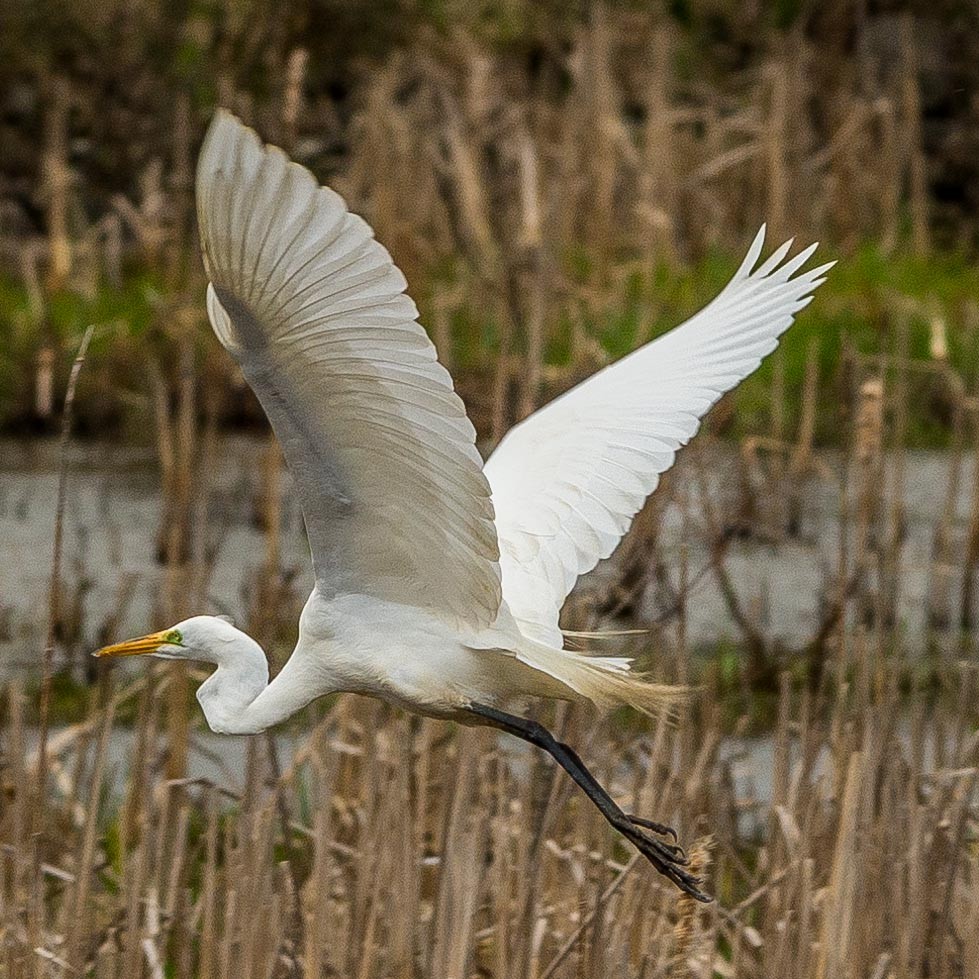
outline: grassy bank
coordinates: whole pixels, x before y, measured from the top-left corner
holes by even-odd
[[[901,342],[921,371],[912,371],[908,424],[908,447],[943,447],[949,445],[953,406],[945,378],[933,369],[947,364],[969,390],[979,375],[979,267],[953,253],[919,258],[903,253],[886,255],[869,245],[844,256],[786,336],[777,355],[741,385],[720,417],[724,431],[736,437],[768,431],[777,412],[787,433],[798,427],[809,354],[814,354],[819,386],[815,433],[817,444],[837,445],[841,429],[837,415],[840,374],[846,348],[863,355],[895,354]],[[10,280],[0,280],[0,431],[12,434],[55,425],[57,415],[39,418],[36,406],[41,350],[54,352],[55,391],[64,381],[78,337],[88,323],[102,324],[93,341],[89,368],[82,378],[76,405],[80,433],[123,436],[137,432],[150,409],[148,374],[156,368],[171,386],[177,381],[180,336],[190,335],[198,372],[215,383],[224,424],[263,424],[251,394],[241,386],[203,319],[203,301],[198,293],[170,300],[160,276],[132,270],[115,286],[103,282],[88,296],[64,290],[49,297],[39,326],[28,291]],[[604,362],[615,359],[684,320],[717,294],[737,266],[737,255],[711,253],[693,265],[624,263],[595,291],[593,267],[583,256],[567,258],[567,293],[551,311],[543,349],[541,400],[546,400]],[[464,273],[442,270],[410,285],[426,324],[448,323],[437,338],[443,358],[451,364],[483,438],[490,435],[494,383],[501,353],[500,319],[487,313],[479,285]],[[522,351],[510,351],[515,386],[526,368]],[[572,298],[590,290],[596,294],[586,299]]]

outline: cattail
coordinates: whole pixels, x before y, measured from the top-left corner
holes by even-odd
[[[924,151],[922,143],[922,112],[914,15],[906,11],[900,18],[901,77],[903,128],[908,149],[908,176],[912,234],[912,243],[917,254],[926,254],[929,248],[928,213],[929,192]]]
[[[604,2],[596,2],[590,6],[590,19],[582,44],[582,70],[578,78],[578,85],[584,97],[586,109],[582,119],[588,129],[581,135],[588,147],[584,163],[588,179],[588,208],[584,215],[583,228],[599,259],[603,259],[612,242],[615,213],[614,207],[618,167],[618,147],[622,138],[619,96],[612,71],[612,43],[607,11]]]
[[[963,446],[967,424],[963,398],[958,397],[952,421],[952,438],[947,460],[948,474],[945,483],[945,493],[941,512],[934,529],[929,566],[929,580],[927,602],[927,620],[930,628],[945,629],[951,625],[953,617],[952,606],[952,585],[958,569],[953,559],[953,536],[963,469]]]
[[[679,210],[677,195],[677,168],[674,126],[675,122],[670,93],[672,44],[670,31],[661,25],[654,32],[646,100],[646,121],[643,132],[643,167],[640,177],[640,216],[644,219],[641,229],[642,239],[646,246],[647,264],[664,259],[672,262],[676,253],[675,233]]]
[[[677,919],[673,929],[674,957],[679,966],[679,974],[693,978],[710,974],[709,966],[712,950],[704,945],[704,938],[699,923],[699,912],[704,906],[687,894],[681,894],[676,901]],[[698,838],[690,848],[688,871],[703,882],[710,866],[714,840],[712,836]]]
[[[295,143],[299,118],[302,107],[304,82],[310,54],[306,48],[298,47],[291,51],[286,66],[282,113],[283,137],[283,147],[289,150]]]
[[[55,355],[53,350],[47,346],[38,351],[35,379],[35,414],[40,419],[46,420],[50,418],[53,412],[54,386],[54,371]]]
[[[880,459],[883,440],[883,382],[876,378],[865,381],[860,388],[855,421],[855,457],[859,465],[865,470],[877,463]]]
[[[536,146],[528,129],[524,128],[520,134],[518,146],[520,177],[521,225],[519,245],[524,257],[526,284],[526,297],[523,306],[526,341],[526,357],[523,374],[524,380],[519,413],[520,417],[528,416],[537,408],[540,388],[544,353],[545,308],[543,243],[538,156]]]
[[[848,960],[851,939],[855,931],[855,921],[859,917],[857,848],[861,838],[860,821],[864,774],[864,756],[858,751],[850,755],[846,770],[836,832],[836,845],[830,861],[831,872],[828,890],[823,902],[823,918],[819,952],[819,963],[815,975],[820,979],[834,979],[847,971],[842,966]]]
[[[798,427],[795,442],[789,451],[788,473],[790,478],[788,482],[786,507],[787,529],[790,536],[798,536],[801,531],[803,517],[804,491],[803,481],[816,467],[813,448],[815,434],[819,388],[819,346],[817,338],[813,337],[807,348],[801,396]]]
[[[791,67],[786,61],[776,61],[769,68],[771,79],[771,102],[768,123],[766,127],[768,144],[767,152],[768,160],[768,219],[775,240],[780,241],[784,235],[789,197],[789,170],[787,156],[789,125]]]
[[[883,382],[878,377],[864,381],[859,390],[855,416],[853,449],[856,468],[855,535],[853,550],[855,567],[859,573],[861,604],[861,618],[866,621],[874,620],[877,595],[869,582],[870,572],[876,570],[879,578],[880,544],[878,537],[881,502],[883,427]]]
[[[885,254],[891,253],[897,245],[902,214],[901,204],[902,190],[903,155],[895,102],[892,98],[882,97],[874,104],[880,135],[878,146],[881,176],[877,186],[879,195],[880,247]]]

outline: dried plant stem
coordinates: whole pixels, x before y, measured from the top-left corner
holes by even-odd
[[[789,197],[788,175],[789,171],[786,159],[788,140],[790,97],[791,67],[786,60],[778,60],[771,65],[771,109],[767,127],[768,185],[768,217],[775,240],[782,241],[785,231]]]
[[[972,488],[968,526],[966,537],[966,552],[962,578],[961,601],[961,626],[965,636],[969,636],[975,628],[978,618],[976,612],[976,583],[979,576],[979,404],[974,403],[970,412],[974,451],[973,456]]]
[[[287,63],[285,84],[282,107],[283,145],[288,151],[296,141],[299,119],[303,102],[303,88],[309,60],[309,51],[301,46],[291,50]]]
[[[634,854],[626,865],[601,894],[598,899],[579,925],[540,975],[538,979],[550,979],[571,953],[595,918],[604,908],[612,897],[621,887],[640,860],[639,854]]]
[[[926,254],[929,249],[928,210],[928,191],[925,158],[922,146],[921,125],[922,115],[914,16],[910,13],[904,13],[901,18],[901,48],[903,121],[908,150],[908,174],[913,246],[918,254]]]
[[[538,160],[536,147],[529,131],[525,129],[521,132],[519,148],[522,224],[520,244],[524,259],[526,286],[523,306],[526,340],[526,351],[519,417],[526,417],[538,407],[545,346],[545,317],[546,301],[544,285],[544,257]]]
[[[77,382],[96,326],[91,323],[83,335],[69,377],[65,398],[59,444],[59,472],[51,573],[49,592],[48,627],[42,662],[39,707],[39,738],[35,784],[37,803],[34,808],[35,830],[41,815],[47,777],[47,746],[54,651],[60,618],[61,588],[61,571],[64,533],[64,514],[67,497],[67,485],[69,465],[68,450]]]
[[[72,251],[68,228],[70,173],[68,166],[68,117],[70,106],[70,88],[65,78],[56,77],[51,84],[50,101],[46,119],[43,164],[47,210],[48,244],[48,287],[50,291],[58,291],[66,286],[72,265]]]
[[[651,54],[651,65],[646,100],[646,121],[643,133],[643,164],[639,187],[641,212],[646,237],[645,260],[651,267],[656,260],[671,262],[676,258],[675,223],[678,208],[676,158],[674,143],[674,114],[671,102],[672,60],[672,40],[669,28],[660,25],[654,32]]]

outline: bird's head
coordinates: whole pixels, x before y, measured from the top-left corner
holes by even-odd
[[[261,709],[255,709],[258,697],[267,686],[269,678],[267,659],[259,644],[224,618],[202,615],[187,619],[167,629],[104,647],[93,654],[100,657],[116,657],[142,655],[215,664],[218,668],[198,687],[197,696],[210,726],[215,732],[246,734],[264,730],[296,709],[289,700],[284,708],[274,700]],[[305,683],[300,686],[302,706],[311,699]]]
[[[251,645],[254,641],[223,618],[205,615],[200,615],[185,620],[167,629],[103,647],[93,654],[98,657],[116,657],[140,655],[151,655],[159,658],[198,661],[222,664],[225,652],[230,656],[235,648],[240,648],[244,640]]]

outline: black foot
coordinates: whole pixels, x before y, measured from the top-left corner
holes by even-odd
[[[679,845],[666,843],[645,832],[641,828],[648,828],[662,835],[671,835],[676,838],[675,832],[670,828],[654,822],[629,815],[620,820],[609,820],[615,828],[638,849],[641,854],[662,874],[670,880],[685,893],[702,903],[710,903],[712,898],[700,890],[701,879],[683,869],[689,863],[686,855]]]
[[[678,843],[678,835],[676,831],[673,827],[637,816],[633,814],[627,814],[630,821],[637,825],[651,830],[659,835],[672,836],[674,843]]]
[[[676,831],[664,824],[627,814],[621,810],[570,746],[559,741],[545,728],[537,722],[506,713],[490,706],[472,702],[467,708],[484,723],[499,728],[543,749],[572,777],[610,824],[635,846],[652,865],[686,894],[701,902],[709,903],[712,899],[700,890],[701,879],[682,868],[689,863],[685,853],[678,844]],[[672,837],[672,844],[658,839],[653,834]]]

